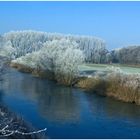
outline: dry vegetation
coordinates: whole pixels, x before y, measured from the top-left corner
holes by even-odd
[[[139,106],[140,104],[140,74],[129,74],[123,73],[118,69],[120,68],[112,68],[108,74],[105,75],[107,76],[101,77],[96,75],[88,78],[89,77],[84,78],[80,78],[75,86],[78,87],[83,88],[89,91],[103,95],[112,97],[116,99],[121,100],[125,102],[129,102],[138,104]]]
[[[106,94],[109,96],[111,96],[120,100],[124,100],[122,101],[128,102],[135,103],[140,105],[140,75],[138,74],[129,75],[125,74],[111,74],[108,78],[107,83],[108,81],[108,86]]]
[[[75,87],[81,88],[91,92],[106,96],[109,96],[122,101],[127,102],[135,103],[139,105],[140,105],[140,74],[131,74],[123,73],[119,68],[111,67],[112,68],[107,68],[109,72],[104,76],[100,76],[100,73],[98,72],[94,75],[90,77],[79,77],[75,79],[73,79],[72,85]],[[60,75],[55,75],[50,71],[46,71],[29,68],[26,66],[18,64],[11,63],[11,66],[14,67],[23,72],[27,72],[31,73],[35,76],[46,78],[51,80],[55,80],[59,83],[61,84],[70,85],[68,79],[70,79],[70,83],[71,83],[71,79],[66,76],[59,74]]]

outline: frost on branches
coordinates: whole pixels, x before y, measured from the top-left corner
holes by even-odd
[[[8,48],[4,48],[7,49],[5,50],[11,52],[11,48],[13,52],[14,50],[14,57],[17,58],[18,58],[27,54],[28,53],[34,52],[40,50],[43,46],[44,43],[48,41],[59,40],[63,39],[65,40],[69,39],[68,40],[76,42],[78,45],[77,47],[83,51],[84,53],[86,62],[100,63],[104,63],[106,58],[106,52],[107,54],[106,46],[105,42],[101,39],[89,36],[68,35],[66,35],[55,33],[50,33],[33,31],[28,30],[30,31],[14,31],[4,34],[3,37],[7,43],[8,41],[9,43]],[[13,53],[12,54],[13,56]]]
[[[79,49],[78,48],[78,44],[75,42],[68,39],[63,39],[59,40],[55,40],[46,42],[40,50],[36,52],[31,53],[16,59],[11,62],[21,64],[27,66],[28,66],[35,69],[42,69],[48,71],[46,70],[53,72],[57,81],[70,85],[77,74],[79,70],[78,71],[78,66],[84,61],[84,57],[83,52]]]
[[[27,53],[31,53],[32,52],[37,51],[41,48],[43,44],[46,40],[46,38],[45,34],[41,32],[27,31],[13,31],[8,33],[7,33],[3,35],[4,38],[6,42],[10,42],[11,43],[11,47],[15,50],[15,54],[14,52],[15,58],[16,58],[26,55]]]
[[[53,72],[57,81],[61,81],[65,82],[66,81],[70,84],[75,76],[78,72],[78,67],[84,60],[87,62],[100,63],[104,63],[106,58],[107,51],[105,47],[105,42],[102,40],[94,37],[86,36],[66,35],[55,33],[51,33],[32,31],[28,30],[30,31],[14,31],[4,34],[2,37],[3,42],[0,48],[1,49],[0,54],[0,55],[7,56],[12,60],[12,62],[25,65],[34,69],[39,69],[48,70]]]

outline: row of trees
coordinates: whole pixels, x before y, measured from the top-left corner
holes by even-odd
[[[112,50],[111,52],[108,52],[108,62],[118,63],[123,64],[133,64],[135,65],[140,64],[140,46],[128,46],[130,47],[126,47]]]
[[[51,33],[32,31],[14,31],[6,33],[2,36],[6,44],[4,48],[5,53],[10,52],[11,55],[13,59],[26,55],[28,53],[34,52],[40,50],[43,46],[44,43],[48,41],[59,40],[63,39],[67,40],[73,41],[77,43],[77,45],[76,47],[83,51],[83,52],[85,56],[85,60],[86,62],[99,63],[104,63],[107,61],[106,58],[108,51],[107,51],[105,42],[101,39],[89,36],[68,35],[66,35],[55,33]]]
[[[112,61],[115,63],[116,62],[124,64],[140,64],[140,46],[128,46],[130,47],[126,47],[119,49],[117,49],[111,52],[112,57]]]
[[[44,43],[55,40],[59,41],[63,39],[68,40],[71,42],[74,42],[78,44],[74,46],[77,48],[80,49],[83,53],[85,57],[85,61],[87,62],[94,63],[111,63],[109,62],[117,63],[136,64],[140,64],[140,46],[136,46],[128,47],[120,49],[116,49],[112,51],[109,52],[106,48],[106,42],[101,39],[89,36],[68,35],[67,35],[55,33],[50,33],[26,30],[24,31],[14,31],[3,34],[5,35],[0,36],[0,55],[4,55],[9,57],[11,59],[20,58],[18,57],[24,56],[29,53],[36,52],[40,50],[44,45]]]

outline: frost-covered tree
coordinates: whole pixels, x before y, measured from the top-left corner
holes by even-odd
[[[118,48],[116,49],[115,49],[110,52],[112,57],[112,62],[115,63],[119,63],[119,50],[122,48]]]
[[[130,47],[126,47],[119,49],[114,50],[112,54],[113,54],[113,62],[118,62],[124,64],[140,64],[140,46],[128,46]]]
[[[28,53],[35,52],[33,51],[38,51],[43,45],[43,43],[47,41],[47,37],[45,33],[41,32],[31,31],[11,31],[13,32],[5,33],[3,36],[6,42],[10,42],[11,43],[11,47],[14,48],[15,52],[15,58],[16,58],[26,55]]]
[[[122,48],[119,52],[119,61],[120,63],[133,64],[140,64],[140,57],[139,59],[140,53],[140,46],[129,46],[131,47]]]
[[[8,42],[10,41],[3,43],[1,47],[0,45],[0,56],[2,56],[6,57],[10,59],[15,59],[15,49],[12,47],[10,42]]]
[[[112,62],[112,56],[110,52],[109,51],[106,55],[105,62],[108,63]]]
[[[104,63],[105,60],[104,59],[106,55],[107,51],[106,50],[106,46],[105,41],[104,41],[101,39],[89,36],[68,35],[67,35],[55,33],[48,33],[44,32],[32,31],[28,30],[30,31],[14,31],[4,34],[3,37],[4,37],[6,41],[10,41],[11,43],[11,47],[14,48],[15,52],[15,58],[17,58],[25,55],[28,53],[29,53],[40,50],[43,46],[44,43],[48,41],[58,40],[65,39],[67,40],[68,39],[71,41],[75,41],[78,45],[76,46],[84,52],[86,62],[100,63]]]
[[[7,69],[6,65],[7,67],[6,63],[7,65],[8,59],[6,57],[0,56],[0,83],[1,85],[1,80],[3,80],[3,78],[2,78],[5,73],[6,73]]]
[[[40,69],[41,69],[53,72],[57,81],[70,85],[77,74],[79,72],[78,67],[83,62],[84,58],[83,52],[77,47],[78,45],[77,43],[68,39],[62,39],[60,40],[55,40],[46,42],[43,47],[39,51],[28,54],[17,59],[12,61],[14,63],[16,63],[31,67],[31,68]]]
[[[103,52],[106,52],[106,45],[104,40],[97,38],[89,36],[74,36],[70,35],[68,36],[70,39],[71,40],[77,41],[75,42],[78,43],[80,49],[84,52],[85,56],[85,58],[86,62],[101,63],[103,62],[101,58],[106,54]],[[98,56],[98,60],[97,58]]]

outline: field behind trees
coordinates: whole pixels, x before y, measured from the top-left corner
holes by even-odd
[[[93,64],[89,63],[91,64],[84,64],[79,67],[79,68],[81,72],[84,71],[92,71],[90,72],[95,71],[100,71],[105,72],[109,70],[106,68],[111,67],[119,67],[122,71],[122,72],[130,74],[140,73],[140,67],[138,66],[130,66],[119,64],[114,64],[116,63],[112,64]]]

